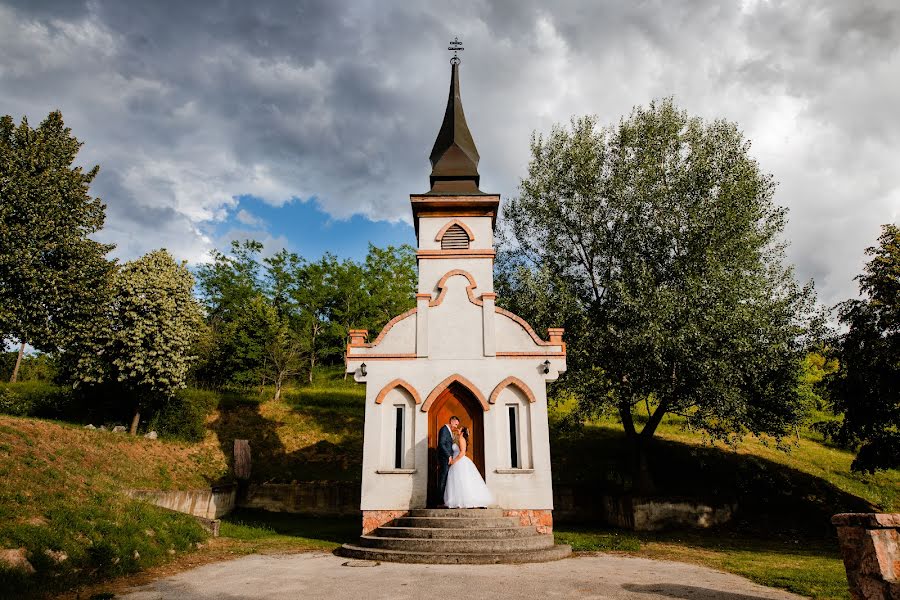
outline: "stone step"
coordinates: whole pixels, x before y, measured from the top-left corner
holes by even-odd
[[[429,553],[447,553],[484,554],[527,551],[548,548],[554,545],[553,535],[536,535],[527,537],[507,539],[440,539],[418,538],[395,538],[376,536],[362,536],[358,545],[366,548]]]
[[[487,509],[411,509],[407,516],[412,517],[469,517],[478,518],[503,517],[503,510],[498,508],[489,508]]]
[[[369,548],[349,544],[345,544],[335,552],[340,556],[353,559],[408,563],[429,564],[497,564],[545,562],[563,559],[571,555],[571,547],[567,545],[557,545],[540,549],[515,552],[469,553],[435,552],[416,552]]]
[[[446,528],[479,528],[500,527],[507,528],[520,525],[518,517],[483,517],[479,518],[473,517],[401,517],[394,520],[391,525],[401,527]]]
[[[506,539],[526,537],[540,535],[534,527],[520,527],[458,528],[405,527],[382,526],[370,534],[383,537],[405,538],[456,539]]]

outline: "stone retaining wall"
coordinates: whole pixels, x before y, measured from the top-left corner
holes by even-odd
[[[625,495],[606,495],[597,493],[588,487],[560,485],[554,486],[554,521],[559,522],[600,524],[640,531],[650,531],[670,528],[705,528],[726,523],[731,520],[736,510],[736,504],[716,504],[695,499],[676,499],[636,497]]]
[[[237,485],[224,485],[205,489],[193,490],[175,490],[171,491],[139,489],[126,491],[127,495],[167,509],[191,515],[205,519],[214,520],[232,511],[235,507],[237,490]]]
[[[287,484],[250,484],[245,495],[240,501],[239,506],[247,508],[262,509],[277,512],[295,513],[310,516],[358,516],[360,512],[360,484],[356,482],[324,481],[289,483]]]

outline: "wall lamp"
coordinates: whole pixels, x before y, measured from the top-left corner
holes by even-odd
[[[365,362],[360,365],[360,372],[361,376],[365,377],[367,374],[367,370]]]
[[[549,360],[545,360],[542,364],[542,372],[545,374],[549,374],[551,364]]]

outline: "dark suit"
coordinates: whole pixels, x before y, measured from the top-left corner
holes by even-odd
[[[444,504],[444,498],[449,468],[448,462],[453,453],[452,446],[453,442],[451,432],[448,426],[442,426],[439,433],[437,448],[438,472],[437,489],[438,493],[438,497],[437,501],[439,505]]]

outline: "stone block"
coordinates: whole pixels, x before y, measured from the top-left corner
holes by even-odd
[[[855,600],[900,600],[900,514],[852,513],[845,513],[833,516],[832,523],[836,524],[851,597]]]
[[[27,551],[25,547],[14,549],[6,549],[0,550],[0,563],[10,569],[22,571],[28,574],[34,574],[36,571],[27,558]]]

